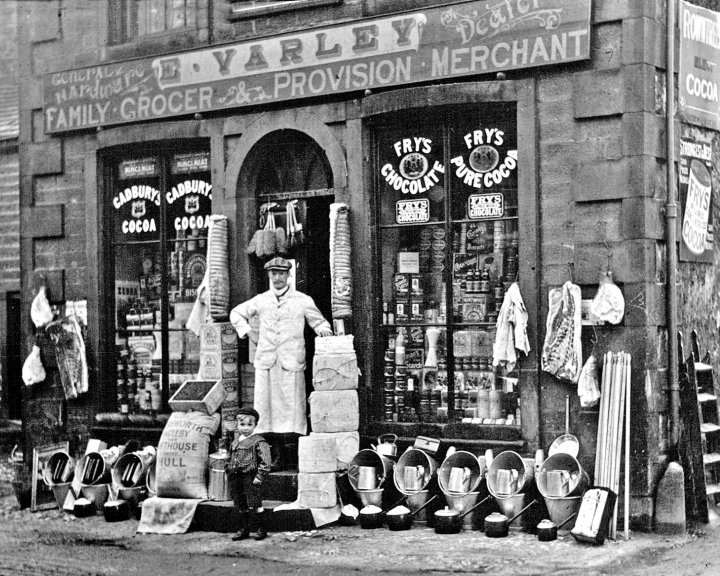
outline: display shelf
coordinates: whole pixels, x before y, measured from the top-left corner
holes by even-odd
[[[412,327],[430,327],[447,328],[447,323],[419,323],[405,322],[403,323],[384,323],[380,325],[385,328]],[[476,322],[452,322],[449,328],[475,326],[487,327],[491,328],[496,326],[496,322],[482,321]]]
[[[112,242],[112,246],[143,245],[161,245],[160,240],[156,239],[151,240],[130,240],[116,241],[118,240]]]
[[[419,436],[442,439],[449,438],[449,443],[456,446],[458,442],[474,443],[489,442],[517,447],[525,445],[521,435],[521,427],[514,425],[491,425],[460,423],[411,423],[389,422],[372,422],[367,431],[368,435],[378,437],[384,434],[395,434],[400,438],[413,439]]]

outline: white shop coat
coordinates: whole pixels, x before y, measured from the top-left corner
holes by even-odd
[[[278,360],[284,370],[296,372],[305,370],[306,356],[304,334],[305,321],[317,333],[323,330],[331,330],[330,326],[317,307],[311,297],[292,288],[288,289],[279,299],[272,290],[268,290],[237,306],[230,313],[230,320],[241,338],[245,337],[252,329],[249,323],[251,317],[257,315],[260,321],[258,339],[254,363],[256,369],[271,369]]]

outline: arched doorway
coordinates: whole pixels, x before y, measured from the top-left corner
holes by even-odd
[[[289,249],[287,257],[296,261],[296,288],[312,296],[323,313],[330,319],[329,208],[334,199],[332,171],[325,152],[311,137],[297,130],[285,129],[271,132],[259,140],[248,153],[240,172],[237,191],[240,222],[246,222],[253,230],[264,224],[268,215],[271,211],[277,226],[287,226],[286,216],[288,203],[292,203],[302,229],[302,241]],[[267,280],[262,266],[266,260],[250,256],[249,272],[253,276],[255,292],[267,289]]]
[[[296,233],[297,245],[289,248],[285,256],[295,262],[294,276],[296,289],[311,296],[325,317],[331,321],[331,284],[329,254],[329,216],[331,203],[335,201],[333,172],[326,153],[316,141],[301,131],[290,129],[280,129],[268,133],[257,141],[247,153],[239,173],[236,195],[239,225],[246,225],[254,231],[265,224],[269,214],[273,214],[276,226],[287,227],[288,204],[292,207],[302,228],[302,236]],[[261,258],[241,253],[240,258],[247,257],[250,293],[245,298],[268,289],[268,281],[263,266],[269,257]],[[307,364],[305,375],[308,396],[312,389],[312,358],[314,351],[314,332],[306,326]]]

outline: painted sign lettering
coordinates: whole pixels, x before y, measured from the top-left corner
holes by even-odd
[[[433,8],[201,50],[48,74],[45,78],[45,132],[50,133],[184,115],[322,95],[338,94],[378,87],[395,86],[589,59],[591,0],[485,0]]]
[[[713,203],[713,176],[714,164],[712,154],[715,132],[685,123],[682,128],[682,133],[680,141],[679,186],[682,213],[679,256],[680,260],[713,263],[714,230],[711,207]]]
[[[425,199],[418,199],[416,200],[400,201],[396,202],[396,223],[401,224],[413,224],[429,222],[430,218],[430,209],[429,200]]]
[[[680,52],[678,81],[679,85],[679,108],[683,121],[715,130],[720,130],[720,100],[718,94],[718,87],[720,83],[720,69],[717,65],[720,61],[720,13],[693,5],[683,0],[679,6]]]
[[[505,131],[495,128],[489,127],[482,129],[478,129],[464,135],[462,139],[465,147],[468,151],[467,160],[464,155],[459,155],[451,159],[450,163],[456,167],[455,176],[462,180],[464,184],[478,189],[487,188],[501,184],[517,166],[517,150],[507,150],[503,159],[500,152],[496,147],[502,146],[505,141]]]
[[[468,197],[468,218],[473,219],[478,219],[501,218],[504,214],[504,198],[502,194],[498,193],[492,194],[473,194]]]

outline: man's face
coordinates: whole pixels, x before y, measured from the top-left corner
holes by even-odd
[[[280,290],[284,288],[287,284],[289,274],[288,271],[282,270],[277,270],[273,269],[268,272],[270,282],[273,288]]]

